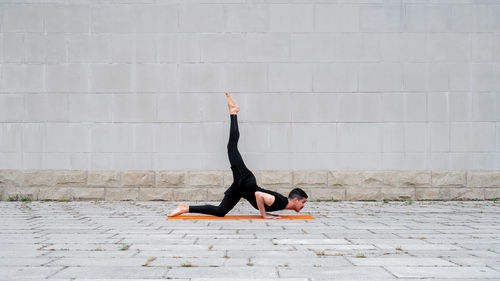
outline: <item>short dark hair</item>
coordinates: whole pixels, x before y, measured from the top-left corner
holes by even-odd
[[[304,198],[308,198],[308,196],[302,189],[298,188],[294,188],[289,194],[288,198],[291,199],[298,198],[300,200]]]

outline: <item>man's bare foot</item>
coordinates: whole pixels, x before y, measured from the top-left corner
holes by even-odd
[[[227,102],[228,100],[228,105],[230,113],[231,114],[237,114],[240,110],[240,108],[236,103],[234,99],[230,93],[226,92]]]
[[[183,203],[179,203],[177,209],[172,212],[169,215],[168,213],[168,217],[172,217],[177,216],[181,214],[189,212],[189,206]]]

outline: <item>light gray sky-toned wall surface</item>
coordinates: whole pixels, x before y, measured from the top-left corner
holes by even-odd
[[[248,167],[253,170],[277,169],[292,170],[323,169],[356,170],[419,169],[481,169],[500,169],[500,2],[463,0],[395,1],[248,1],[238,0],[216,1],[13,1],[0,1],[0,169],[167,170],[171,169],[208,170],[229,169],[226,146],[229,134],[229,115],[224,92],[230,91],[241,107],[239,149]]]

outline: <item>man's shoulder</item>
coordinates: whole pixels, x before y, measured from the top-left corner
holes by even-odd
[[[258,192],[258,191],[272,195],[276,197],[276,196],[279,197],[286,198],[285,196],[277,192],[265,189],[260,188],[260,190],[255,191]]]
[[[255,194],[264,194],[268,196],[272,196],[276,195],[267,190],[258,190],[253,193]]]

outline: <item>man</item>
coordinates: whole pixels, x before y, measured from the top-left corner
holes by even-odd
[[[229,158],[233,175],[233,184],[224,192],[225,196],[219,206],[210,205],[194,206],[189,206],[183,203],[179,204],[176,210],[167,215],[170,217],[177,216],[184,213],[201,213],[223,217],[238,203],[241,198],[245,198],[254,208],[259,210],[263,218],[277,219],[281,216],[271,214],[266,212],[276,211],[284,209],[291,210],[298,212],[304,207],[308,197],[306,193],[300,188],[295,188],[289,193],[288,198],[276,192],[264,189],[257,186],[255,177],[251,171],[246,167],[238,150],[237,145],[239,138],[239,132],[237,118],[237,114],[241,108],[236,103],[231,94],[227,93],[226,94],[231,120],[229,141],[227,146]]]

